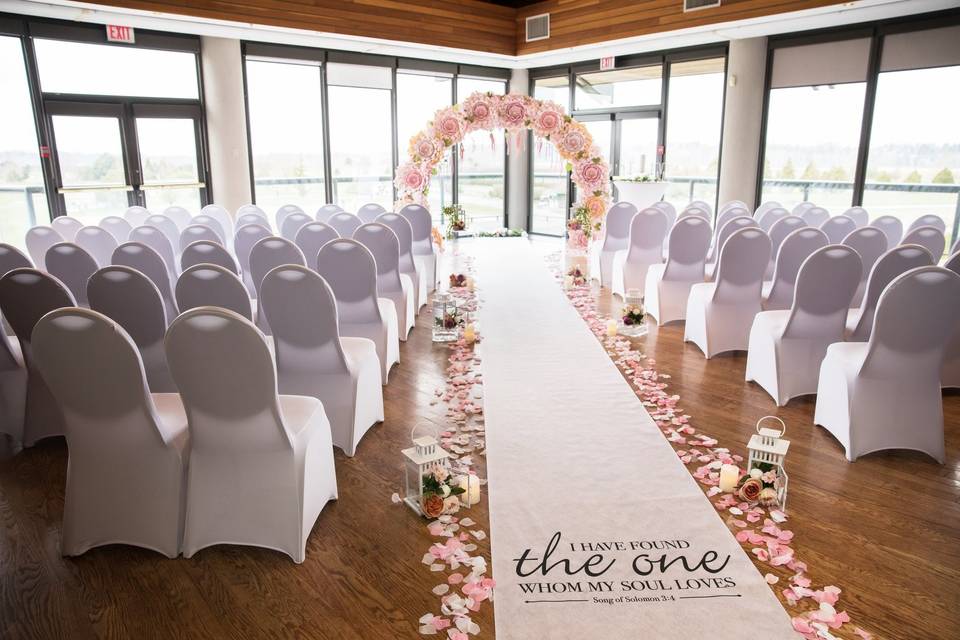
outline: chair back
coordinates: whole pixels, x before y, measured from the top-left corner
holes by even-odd
[[[270,222],[268,221],[266,217],[256,213],[247,213],[238,217],[236,227],[235,226],[234,238],[238,234],[241,228],[248,225],[258,225],[263,227],[272,233]]]
[[[792,209],[791,213],[802,217],[803,211],[804,213],[807,209],[817,206],[813,203],[808,201],[804,201],[799,203]]]
[[[267,228],[270,228],[269,218],[263,209],[254,204],[247,204],[242,206],[236,211],[237,221],[236,228],[239,228],[239,221],[242,216],[250,214],[257,216],[263,220]]]
[[[927,214],[919,217],[910,224],[906,232],[908,234],[922,227],[929,226],[935,227],[937,229],[942,233],[946,234],[946,225],[944,220],[939,216],[932,214]]]
[[[221,244],[226,242],[227,235],[224,227],[216,217],[200,213],[202,214],[193,217],[189,226],[201,225],[209,228],[215,232]]]
[[[659,263],[662,259],[661,255],[663,243],[668,231],[666,213],[656,208],[650,207],[641,211],[632,218],[629,230],[627,262],[642,261],[646,258],[652,263]]]
[[[671,230],[677,218],[677,213],[675,207],[670,203],[666,201],[659,201],[650,206],[661,210],[666,215],[668,224],[668,235],[670,228]]]
[[[754,219],[758,221],[769,211],[773,209],[783,208],[780,202],[774,201],[767,201],[760,204],[756,209],[753,215]]]
[[[819,229],[811,227],[802,227],[791,232],[782,242],[777,253],[774,268],[771,287],[764,304],[765,310],[784,310],[789,309],[793,302],[796,280],[800,269],[804,261],[815,251],[828,245],[829,241],[824,233]]]
[[[291,204],[286,204],[279,207],[275,215],[276,224],[276,228],[282,232],[283,228],[283,224],[287,217],[293,214],[299,214],[306,215],[303,209],[297,205]],[[314,218],[310,218],[311,222]]]
[[[222,267],[237,275],[241,274],[235,261],[228,251],[220,243],[210,240],[198,240],[185,247],[181,255],[180,262],[181,272],[193,266],[200,264],[214,264]]]
[[[316,262],[317,271],[331,288],[337,301],[339,320],[342,324],[355,324],[378,323],[382,321],[377,299],[377,267],[373,254],[361,243],[352,239],[336,239],[327,243],[319,250]]]
[[[256,299],[256,287],[250,271],[250,254],[253,246],[262,239],[272,237],[268,224],[254,223],[242,225],[238,223],[234,239],[234,249],[245,284],[251,297]]]
[[[123,216],[124,218],[132,228],[143,225],[145,224],[146,220],[151,214],[149,210],[141,206],[132,206],[127,208]],[[125,242],[126,238],[122,241],[118,240],[120,242]]]
[[[334,214],[345,211],[339,205],[333,204],[325,204],[318,209],[315,215],[316,221],[327,223]]]
[[[358,216],[350,213],[341,211],[332,215],[326,222],[336,230],[341,237],[351,237],[356,229],[360,227],[363,223]]]
[[[74,298],[80,306],[88,306],[87,289],[87,283],[90,277],[99,268],[95,259],[87,252],[79,246],[70,242],[62,242],[54,245],[46,252],[45,261],[48,273],[59,279],[71,292]]]
[[[830,213],[825,208],[819,207],[812,207],[805,209],[800,217],[808,224],[806,225],[819,229],[830,217]]]
[[[841,244],[848,235],[857,229],[856,221],[844,215],[838,215],[827,220],[819,227],[827,236],[831,244]]]
[[[315,221],[314,219],[304,213],[296,212],[292,212],[285,216],[282,223],[279,227],[282,237],[295,242],[296,235],[302,227]]]
[[[223,241],[213,228],[202,224],[190,224],[181,232],[178,245],[179,252],[183,252],[189,245],[195,242],[202,241],[217,243],[222,245]]]
[[[729,237],[721,248],[715,278],[716,285],[713,294],[713,301],[725,303],[743,301],[748,302],[753,301],[760,302],[764,274],[770,259],[771,251],[771,242],[769,236],[760,229],[748,228],[736,231]]]
[[[735,206],[725,208],[718,214],[716,224],[714,228],[714,241],[715,241],[720,232],[727,222],[741,216],[750,217],[748,210],[746,208]]]
[[[76,303],[68,288],[55,277],[47,273],[31,268],[17,268],[0,277],[0,312],[9,324],[23,347],[22,351],[25,362],[29,364],[32,333],[38,321],[52,310],[63,307],[77,307]]]
[[[844,238],[842,244],[853,248],[858,254],[861,260],[862,266],[861,280],[866,281],[875,263],[888,249],[886,236],[880,229],[864,226],[853,231]]]
[[[928,250],[918,245],[898,245],[884,253],[875,263],[869,273],[857,323],[848,339],[852,341],[867,341],[870,337],[877,304],[884,289],[898,276],[914,268],[935,265],[934,261]]]
[[[49,248],[58,243],[66,241],[54,228],[47,226],[34,226],[27,231],[25,237],[25,242],[26,248],[36,268],[40,270],[46,270],[45,259],[46,254]]]
[[[723,245],[730,236],[737,231],[744,228],[760,228],[757,222],[751,217],[747,215],[742,215],[734,218],[726,222],[716,233],[715,250],[715,254],[718,258]]]
[[[689,205],[679,214],[678,218],[682,218],[687,216],[694,215],[701,217],[711,223],[711,217],[709,212],[707,209],[697,206]]]
[[[416,268],[413,257],[412,229],[408,221],[398,214],[388,212],[380,215],[376,221],[390,228],[397,237],[399,246],[399,264],[400,272],[410,275],[413,282],[417,283]]]
[[[434,253],[432,236],[432,228],[433,222],[429,211],[421,205],[415,204],[408,204],[401,208],[398,214],[407,219],[411,226],[413,236],[413,251],[414,255],[431,255]]]
[[[178,307],[181,312],[200,307],[210,306],[228,309],[249,320],[253,319],[251,300],[243,283],[235,273],[219,265],[207,263],[187,267],[177,281],[175,293]]]
[[[178,250],[180,246],[180,238],[181,230],[189,226],[189,219],[182,227],[175,222],[172,218],[163,214],[153,214],[147,218],[144,226],[153,227],[161,231],[166,237],[170,243],[171,248]]]
[[[958,235],[954,242],[953,246],[951,247],[949,255],[953,256],[960,252],[960,235]]]
[[[172,220],[176,225],[179,231],[186,228],[190,223],[193,216],[190,213],[186,208],[174,205],[166,208],[163,214]]]
[[[903,236],[903,224],[899,219],[893,216],[885,215],[877,218],[871,222],[869,226],[881,229],[887,237],[888,243],[888,247],[896,246],[900,243]]]
[[[8,272],[18,268],[32,268],[33,265],[29,258],[25,255],[17,248],[11,245],[4,243],[0,243],[0,278]]]
[[[607,252],[622,250],[627,248],[629,239],[631,221],[638,211],[634,204],[627,202],[617,202],[609,208],[604,222],[604,235],[602,251]]]
[[[860,280],[862,268],[859,255],[850,247],[839,245],[828,245],[813,252],[802,264],[797,277],[794,298],[783,336],[791,338],[830,337],[839,342],[843,340],[848,311]]]
[[[67,242],[74,242],[77,232],[84,226],[82,222],[69,216],[56,216],[51,223],[51,227],[57,231]]]
[[[745,202],[738,200],[732,200],[723,204],[718,211],[718,216],[723,213],[731,209],[737,208],[740,209],[748,210],[749,208]]]
[[[701,200],[692,200],[684,209],[691,209],[696,208],[701,210],[705,212],[708,221],[712,219],[712,209],[710,205],[705,201]]]
[[[291,264],[305,265],[305,260],[303,254],[297,246],[287,239],[271,236],[260,240],[251,248],[249,260],[251,277],[259,298],[260,286],[265,275],[275,267]],[[262,322],[265,317],[259,314],[258,318],[261,328],[265,329],[269,326]]]
[[[925,247],[931,254],[938,263],[943,254],[946,242],[944,234],[940,229],[934,226],[922,226],[913,229],[906,234],[900,244],[916,244]]]
[[[152,226],[144,225],[131,230],[129,242],[135,242],[148,246],[156,252],[163,262],[168,272],[168,279],[175,277],[177,263],[174,250],[174,246],[179,246],[179,237],[176,245],[171,244],[167,236],[161,230]]]
[[[340,237],[336,230],[332,227],[325,223],[319,222],[311,222],[301,227],[297,233],[294,241],[304,254],[308,267],[315,268],[317,255],[322,247],[327,243]]]
[[[100,222],[98,226],[111,234],[115,239],[118,244],[128,241],[130,233],[133,227],[127,219],[117,216],[106,216]]]
[[[669,234],[668,241],[668,255],[662,280],[702,280],[704,273],[704,265],[712,234],[710,224],[700,216],[688,216],[677,220]]]
[[[363,223],[375,222],[381,214],[386,213],[386,209],[380,205],[375,203],[369,203],[363,205],[357,212],[358,217],[362,220]]]
[[[843,215],[847,216],[854,220],[858,228],[867,226],[869,222],[869,215],[866,209],[860,206],[853,206],[846,210]]]
[[[399,242],[395,233],[388,227],[380,222],[362,224],[353,234],[353,238],[369,249],[375,260],[377,272],[377,293],[382,296],[386,293],[397,293],[402,291],[399,263]]]
[[[100,267],[109,265],[113,252],[119,244],[115,237],[108,231],[98,226],[84,226],[77,233],[74,242],[92,256]]]
[[[771,260],[776,260],[777,253],[780,247],[787,236],[798,229],[808,226],[806,222],[799,216],[789,215],[778,220],[771,228],[768,234],[771,242]]]
[[[234,231],[234,222],[228,210],[222,206],[214,204],[205,205],[201,210],[201,215],[205,215],[217,220],[223,232],[224,242],[228,238],[232,238]]]
[[[162,258],[155,250],[143,243],[134,241],[121,244],[115,251],[112,260],[113,265],[125,266],[139,271],[151,281],[159,292],[163,301],[168,321],[177,315],[177,309],[173,295],[169,272]]]
[[[758,220],[759,227],[768,234],[771,228],[780,220],[792,214],[783,208],[774,208],[767,211]]]
[[[960,275],[960,252],[952,252],[950,257],[946,260],[944,264],[944,268],[948,269]]]

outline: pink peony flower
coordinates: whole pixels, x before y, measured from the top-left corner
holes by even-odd
[[[499,111],[500,122],[504,128],[517,128],[524,125],[527,115],[527,108],[522,97],[509,95],[501,100]]]
[[[585,129],[582,129],[582,125],[576,124],[562,131],[559,138],[556,142],[559,152],[567,158],[573,158],[583,151],[590,148],[592,141]]]
[[[434,130],[437,136],[442,139],[445,145],[449,146],[457,143],[461,141],[463,134],[463,124],[462,117],[452,108],[448,108],[440,111],[436,114],[434,121]]]
[[[427,172],[418,165],[412,162],[407,162],[399,167],[397,174],[397,186],[399,189],[411,192],[420,192],[429,184],[429,176]]]
[[[472,130],[493,128],[495,124],[494,119],[495,118],[497,97],[479,91],[473,93],[463,101],[462,106],[464,117],[468,124],[468,128]]]
[[[578,185],[586,187],[590,191],[597,189],[603,184],[607,177],[607,172],[604,165],[596,163],[591,160],[583,160],[575,165],[575,171],[574,180]]]
[[[419,133],[411,139],[409,153],[415,160],[428,162],[432,164],[439,162],[442,157],[444,149],[443,141],[433,136],[431,131],[424,131]]]

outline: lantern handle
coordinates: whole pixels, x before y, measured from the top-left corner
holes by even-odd
[[[769,415],[760,418],[756,424],[756,430],[759,434],[761,427],[762,423],[767,420],[774,420],[780,423],[781,428],[780,433],[777,437],[781,437],[785,434],[786,426],[783,420],[777,416]]]

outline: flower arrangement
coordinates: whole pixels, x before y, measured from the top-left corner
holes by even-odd
[[[622,323],[626,326],[632,326],[644,324],[644,310],[641,305],[633,304],[625,304],[622,310]]]
[[[468,278],[463,274],[451,274],[449,277],[449,286],[452,288],[456,288],[463,287],[467,286]]]
[[[779,478],[776,468],[772,465],[759,464],[741,477],[736,493],[743,501],[753,504],[759,503],[761,506],[768,507],[778,506],[778,496],[777,489]]]
[[[456,307],[451,307],[451,310],[446,312],[441,316],[437,316],[435,319],[435,325],[443,329],[452,330],[457,328],[462,325],[463,319],[459,311]]]
[[[572,278],[572,282],[574,286],[582,286],[587,284],[587,278],[579,266],[574,266],[568,271],[566,275]]]
[[[521,229],[505,228],[503,229],[499,229],[495,231],[481,231],[476,234],[477,237],[521,237],[524,233]]]
[[[435,465],[429,474],[422,476],[423,489],[420,507],[424,515],[429,518],[436,518],[446,514],[455,513],[459,510],[460,502],[458,496],[466,491],[458,485],[457,479],[452,476],[448,468],[442,465]]]
[[[458,204],[454,204],[443,207],[442,212],[447,222],[447,227],[446,238],[452,238],[455,232],[463,231],[466,227],[466,219],[465,212],[462,206]]]

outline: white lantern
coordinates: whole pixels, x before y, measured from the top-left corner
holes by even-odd
[[[619,332],[623,335],[631,337],[639,337],[647,334],[648,330],[645,322],[643,302],[639,289],[628,289],[624,298],[624,302],[619,323]],[[631,320],[628,324],[627,319],[628,314],[631,314]],[[635,317],[639,314],[639,320]]]
[[[438,444],[436,430],[424,425],[416,427],[411,434],[413,446],[402,450],[404,458],[404,477],[405,485],[404,502],[419,515],[425,515],[421,507],[424,496],[424,477],[433,473],[437,467],[442,467],[450,474],[450,454]],[[470,506],[472,483],[476,481],[474,476],[468,476],[465,482],[460,478],[450,480],[450,487],[460,487],[465,491],[459,495],[459,506]]]
[[[435,293],[433,305],[434,317],[432,336],[433,342],[449,342],[457,340],[461,321],[455,298],[447,291]]]
[[[764,472],[771,470],[777,471],[777,479],[775,487],[780,508],[785,510],[788,478],[783,466],[783,462],[789,448],[790,442],[782,438],[786,429],[785,423],[779,418],[775,416],[765,416],[758,421],[756,427],[757,433],[751,436],[748,446],[749,453],[747,471],[757,468]],[[761,426],[767,420],[779,422],[780,430],[772,429]]]

